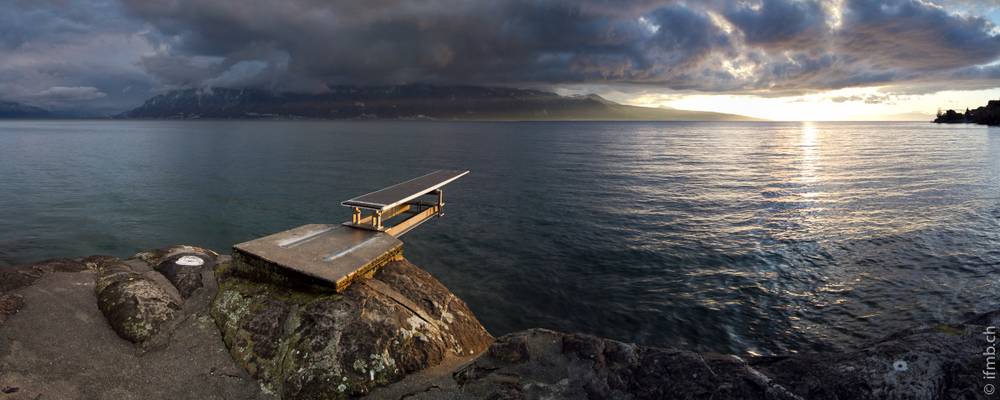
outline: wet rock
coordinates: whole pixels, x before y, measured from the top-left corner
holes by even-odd
[[[687,351],[639,346],[584,334],[568,334],[542,329],[533,329],[504,336],[498,339],[483,356],[455,373],[456,386],[448,390],[422,393],[412,397],[419,398],[574,399],[711,399],[797,399],[792,395],[774,387],[766,377],[762,379],[741,358],[716,354],[701,354]]]
[[[996,354],[1000,336],[1000,311],[983,315],[961,324],[941,324],[905,330],[853,352],[800,354],[742,359],[736,356],[640,346],[587,335],[562,333],[539,329],[518,332],[500,337],[483,356],[467,366],[414,381],[429,383],[394,391],[392,396],[413,399],[665,399],[917,399],[989,399],[986,384],[997,384],[984,378],[982,371],[988,368],[989,354]]]
[[[227,271],[216,271],[220,279],[218,295],[212,305],[212,313],[233,358],[270,391],[288,399],[324,399],[363,395],[375,388],[399,380],[408,374],[437,364],[449,357],[470,357],[486,349],[492,339],[465,304],[429,274],[404,261],[387,264],[373,279],[355,282],[343,294],[304,291],[249,280]]]
[[[987,382],[981,372],[987,366],[987,352],[997,344],[1000,322],[1000,311],[981,315],[962,324],[938,324],[910,329],[897,333],[857,351],[837,354],[808,354],[779,357],[762,357],[750,362],[757,368],[785,387],[807,399],[964,399],[989,398],[982,390]],[[988,341],[992,336],[994,343]]]
[[[163,325],[174,318],[181,307],[175,297],[154,281],[134,271],[128,264],[121,262],[103,264],[97,272],[95,285],[98,307],[116,333],[123,338],[137,344],[142,344],[158,333]]]

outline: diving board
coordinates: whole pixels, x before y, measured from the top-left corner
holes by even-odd
[[[442,215],[444,203],[442,187],[469,173],[467,170],[439,170],[428,174],[373,192],[344,201],[341,204],[352,208],[352,220],[343,224],[355,228],[384,232],[397,237],[404,234],[435,216]],[[407,217],[390,225],[389,222],[399,215]],[[432,200],[419,200],[426,196],[431,196]]]
[[[352,220],[339,225],[323,224],[310,224],[238,244],[233,246],[233,270],[240,276],[282,285],[320,289],[332,289],[341,293],[355,280],[362,277],[370,277],[382,267],[392,261],[402,259],[402,242],[398,237],[434,217],[441,215],[444,205],[442,187],[467,174],[470,171],[440,170],[345,201],[341,204],[352,208]]]

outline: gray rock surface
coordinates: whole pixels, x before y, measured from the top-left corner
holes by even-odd
[[[51,259],[32,264],[22,265],[0,269],[0,327],[9,318],[20,311],[24,304],[23,296],[13,292],[19,289],[33,284],[45,275],[55,272],[77,272],[87,270],[89,265],[81,261],[68,259]]]
[[[11,290],[0,290],[0,296],[19,296],[23,301],[21,309],[0,325],[0,399],[106,399],[110,400],[153,399],[269,399],[260,391],[258,383],[234,363],[223,344],[217,328],[206,310],[214,292],[214,278],[209,270],[203,277],[203,283],[209,286],[189,298],[160,334],[165,340],[153,348],[139,347],[119,337],[100,311],[95,289],[99,264],[124,262],[105,255],[102,259],[83,259],[69,263],[64,260],[58,267],[50,263],[18,267],[17,271],[31,271],[31,283]],[[141,267],[142,261],[134,260],[132,270],[151,271],[151,266]]]
[[[8,293],[20,288],[28,286],[47,274],[55,272],[76,272],[83,271],[88,269],[88,265],[81,261],[66,259],[51,259],[32,264],[22,265],[0,269],[0,293]]]
[[[15,294],[2,294],[0,297],[0,327],[8,317],[17,313],[24,305],[24,301],[22,296]]]

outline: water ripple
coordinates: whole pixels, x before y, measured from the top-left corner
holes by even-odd
[[[474,172],[449,191],[448,216],[407,235],[407,256],[433,273],[464,298],[494,335],[536,326],[591,333],[646,344],[754,354],[849,348],[911,324],[955,320],[1000,306],[1000,282],[995,277],[1000,264],[1000,129],[911,123],[535,123],[151,122],[15,122],[0,124],[0,266],[50,257],[102,253],[123,254],[168,243],[193,243],[224,250],[231,244],[302,224],[346,220],[338,201],[434,168],[469,168]]]

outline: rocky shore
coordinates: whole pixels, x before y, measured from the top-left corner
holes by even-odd
[[[962,323],[913,327],[851,352],[749,357],[643,346],[581,334],[534,329],[492,338],[461,299],[426,272],[405,260],[391,263],[370,279],[356,283],[340,294],[321,290],[275,286],[241,276],[228,256],[190,245],[141,252],[127,259],[104,256],[52,260],[0,270],[0,399],[335,399],[365,396],[382,399],[963,399],[990,398],[983,370],[996,359],[989,355],[1000,312],[987,313]]]

